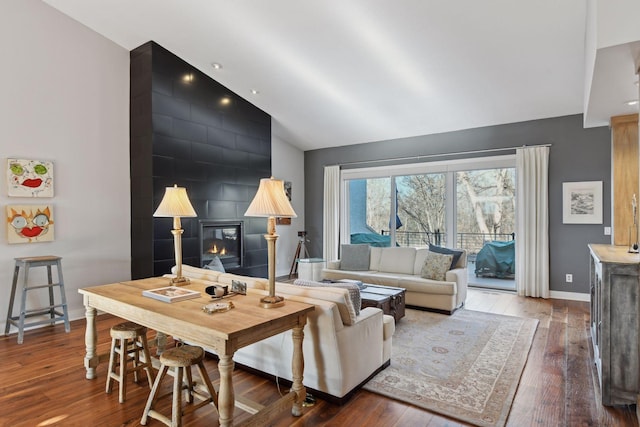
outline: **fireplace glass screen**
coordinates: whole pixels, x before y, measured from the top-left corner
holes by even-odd
[[[243,262],[242,233],[242,221],[233,222],[201,221],[200,226],[201,258],[201,267],[203,267],[211,262],[217,255],[226,270],[238,268],[242,267]]]

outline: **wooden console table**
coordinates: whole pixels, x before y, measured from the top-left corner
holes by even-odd
[[[628,253],[628,247],[602,244],[590,244],[590,271],[591,317],[590,322],[595,362],[597,369],[603,405],[624,405],[640,403],[640,255]]]
[[[249,422],[264,423],[271,416],[292,403],[293,416],[300,416],[306,392],[302,383],[304,362],[302,353],[303,331],[308,313],[314,310],[313,305],[287,300],[284,306],[272,309],[259,308],[259,295],[240,295],[232,297],[235,308],[223,313],[206,314],[201,307],[212,300],[204,291],[206,283],[194,280],[186,288],[201,292],[202,297],[173,303],[167,303],[143,296],[141,291],[170,285],[167,278],[149,278],[80,289],[86,309],[86,355],[84,361],[87,379],[95,378],[99,357],[96,353],[96,310],[100,310],[200,346],[215,353],[219,358],[218,369],[221,377],[218,394],[218,409],[220,426],[232,426],[234,405],[253,414]],[[289,329],[293,331],[294,350],[292,363],[293,381],[291,392],[268,407],[262,407],[247,400],[235,397],[233,388],[232,375],[234,364],[232,357],[236,350]]]

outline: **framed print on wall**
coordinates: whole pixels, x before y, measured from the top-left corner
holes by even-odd
[[[603,220],[603,203],[602,194],[603,190],[602,181],[590,181],[586,182],[567,182],[563,183],[563,224],[602,224]]]
[[[7,184],[9,197],[54,197],[53,169],[53,163],[49,161],[9,158],[7,161]]]
[[[7,240],[9,244],[26,243],[49,242],[54,240],[54,232],[53,207],[49,204],[43,205],[6,205],[7,232]]]

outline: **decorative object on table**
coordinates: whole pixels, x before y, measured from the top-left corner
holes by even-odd
[[[9,244],[24,243],[49,242],[54,241],[54,222],[52,213],[53,209],[51,205],[7,205],[6,209],[7,221],[7,240]]]
[[[244,282],[236,280],[232,280],[232,292],[243,295],[246,295],[247,284]]]
[[[538,324],[539,320],[479,312],[466,309],[447,315],[417,310],[407,309],[405,317],[397,324],[392,344],[392,364],[364,385],[365,390],[380,394],[478,426],[492,427],[505,426]]]
[[[602,188],[602,181],[591,181],[587,182],[563,182],[563,224],[602,224],[603,217]]]
[[[264,236],[267,241],[268,247],[268,265],[269,295],[261,299],[261,306],[264,308],[270,308],[282,306],[285,298],[275,295],[275,247],[276,241],[279,236],[276,234],[275,217],[297,217],[284,191],[283,181],[272,177],[261,179],[257,193],[245,213],[245,216],[254,217],[268,217],[267,232]]]
[[[171,284],[176,285],[184,285],[189,283],[189,279],[182,276],[182,250],[181,237],[184,231],[181,227],[181,217],[196,217],[197,215],[188,198],[186,188],[175,185],[172,187],[166,187],[164,196],[159,206],[153,215],[155,217],[173,217],[173,228],[171,231],[174,237],[174,246],[176,266],[176,277],[171,279]]]
[[[213,285],[205,288],[205,292],[209,295],[213,297],[220,298],[226,295],[228,295],[228,286],[224,285]]]
[[[217,271],[221,273],[225,273],[226,271],[222,262],[216,254],[212,259],[210,263],[207,264],[202,267],[210,270]]]
[[[148,290],[144,290],[141,295],[165,302],[172,303],[176,302],[200,297],[200,292],[195,291],[180,287],[174,286],[165,287]]]
[[[630,227],[629,232],[629,248],[628,253],[639,253],[639,245],[638,241],[639,237],[638,234],[637,211],[637,202],[636,195],[634,192],[632,199],[632,208],[633,226]]]
[[[236,307],[231,300],[226,302],[216,302],[205,305],[202,308],[203,311],[209,314],[228,311]]]
[[[8,196],[13,197],[54,197],[53,167],[53,163],[49,161],[22,159],[9,158],[7,162],[7,176]]]

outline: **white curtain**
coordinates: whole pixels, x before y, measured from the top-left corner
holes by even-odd
[[[549,225],[548,202],[548,167],[549,147],[541,146],[520,148],[516,150],[516,165],[517,183],[516,206],[516,280],[518,295],[536,297],[549,298],[549,240],[548,229]]]
[[[323,258],[328,261],[334,260],[338,260],[339,236],[340,190],[340,166],[326,166],[324,169],[324,188],[323,221]]]

